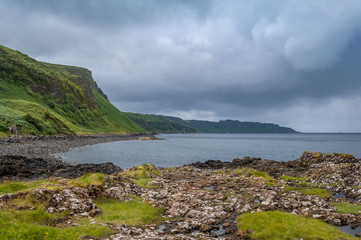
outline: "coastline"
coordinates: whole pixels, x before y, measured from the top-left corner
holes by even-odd
[[[9,155],[15,155],[30,158],[41,158],[51,160],[55,160],[54,154],[68,151],[74,148],[108,142],[122,141],[135,140],[146,137],[149,138],[153,138],[156,133],[132,133],[130,134],[106,134],[84,135],[71,135],[49,136],[45,136],[41,135],[37,136],[13,136],[0,138],[0,156]]]
[[[95,164],[73,164],[64,161],[59,157],[54,154],[68,151],[74,148],[108,142],[136,140],[145,140],[157,139],[154,133],[134,133],[125,135],[113,134],[81,135],[71,136],[16,136],[0,138],[0,180],[16,180],[39,179],[44,179],[50,177],[76,178],[91,172],[107,174],[111,174],[122,171],[121,166],[117,166],[110,162]]]

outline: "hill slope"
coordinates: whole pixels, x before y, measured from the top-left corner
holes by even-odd
[[[125,113],[128,117],[141,126],[147,130],[152,132],[167,133],[296,133],[296,131],[290,128],[286,127],[282,127],[276,124],[269,123],[249,122],[242,122],[235,120],[223,120],[218,122],[195,120],[184,120],[180,118],[167,116],[149,114],[129,113]]]
[[[129,113],[125,113],[128,117],[136,123],[141,126],[148,131],[152,132],[163,133],[190,133],[199,132],[197,129],[190,126],[188,126],[187,122],[179,118],[175,117],[171,117],[159,115],[149,114]]]
[[[224,120],[217,122],[205,121],[193,120],[189,120],[185,122],[187,122],[188,126],[198,129],[200,132],[209,133],[296,133],[296,131],[291,128],[286,127],[282,127],[276,124],[270,123],[248,122],[242,122],[235,120]]]
[[[27,134],[67,134],[93,132],[141,132],[145,130],[131,120],[124,114],[111,104],[93,79],[89,70],[83,68],[68,66],[50,64],[36,61],[28,56],[0,45],[0,135],[12,133]]]

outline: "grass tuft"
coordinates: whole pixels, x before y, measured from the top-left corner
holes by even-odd
[[[252,239],[265,240],[308,239],[328,240],[351,239],[358,239],[342,232],[333,226],[316,219],[311,219],[301,216],[279,211],[270,211],[268,212],[247,213],[240,215],[237,219],[237,227],[245,232],[248,228],[254,231],[251,235]]]
[[[126,224],[134,226],[140,226],[146,224],[154,223],[158,223],[163,220],[162,216],[163,210],[158,208],[151,207],[147,202],[142,201],[142,199],[136,196],[135,199],[127,202],[123,202],[112,199],[108,199],[104,198],[95,200],[95,204],[102,210],[103,214],[95,218],[98,221],[103,223],[122,224]]]
[[[112,230],[105,226],[93,225],[88,225],[73,227],[55,227],[55,223],[62,219],[67,218],[66,213],[61,213],[53,214],[47,213],[43,208],[39,208],[32,211],[24,211],[0,210],[0,240],[9,240],[11,239],[16,240],[20,239],[33,240],[67,240],[82,239],[83,236],[92,236],[96,238],[102,238],[107,237],[114,233]]]
[[[250,174],[257,177],[261,177],[265,179],[266,180],[275,180],[265,172],[258,171],[250,168],[237,168],[239,169],[235,169],[234,172],[237,175],[241,175]]]
[[[348,203],[344,203],[341,202],[337,203],[332,203],[333,206],[336,207],[337,211],[342,214],[360,214],[361,212],[361,205],[359,205]]]
[[[308,195],[315,195],[322,198],[328,198],[332,197],[332,193],[329,191],[325,189],[314,187],[294,187],[286,186],[286,190],[289,191],[297,191],[303,194]]]
[[[101,185],[105,183],[105,175],[101,173],[88,173],[72,181],[73,183],[81,185],[81,186],[85,186],[90,184],[97,185]]]
[[[161,174],[158,170],[155,165],[153,165],[143,164],[143,165],[136,167],[133,168],[126,172],[120,174],[123,174],[130,178],[134,183],[140,187],[145,188],[151,188],[149,189],[156,187],[152,184],[148,183],[153,180],[153,177],[160,176]]]
[[[52,180],[51,180],[47,179],[49,180],[45,180],[25,181],[6,181],[0,184],[0,195],[11,193],[14,193],[31,189],[35,188],[52,186],[53,185],[57,183],[56,179]]]

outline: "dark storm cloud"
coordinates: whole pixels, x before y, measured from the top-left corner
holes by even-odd
[[[116,106],[125,111],[172,114],[187,118],[199,118],[216,120],[222,118],[271,122],[288,125],[302,131],[361,131],[358,120],[361,116],[360,96],[361,56],[361,5],[358,0],[281,1],[221,0],[198,1],[138,0],[82,0],[64,1],[56,0],[18,1],[0,0],[0,43],[24,52],[40,60],[87,67],[91,69],[96,80]]]

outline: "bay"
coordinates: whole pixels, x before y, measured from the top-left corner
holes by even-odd
[[[287,161],[296,159],[300,157],[304,151],[313,151],[327,153],[331,153],[335,152],[351,154],[360,159],[361,155],[361,134],[306,134],[302,133],[290,134],[269,134],[163,134],[157,136],[167,140],[154,140],[148,141],[140,140],[105,143],[77,148],[60,155],[66,161],[74,163],[96,163],[111,162],[123,168],[128,168],[146,163],[164,167],[178,166],[191,163],[198,161],[214,160],[231,161],[235,158],[242,158],[246,156],[255,157],[280,161]]]

